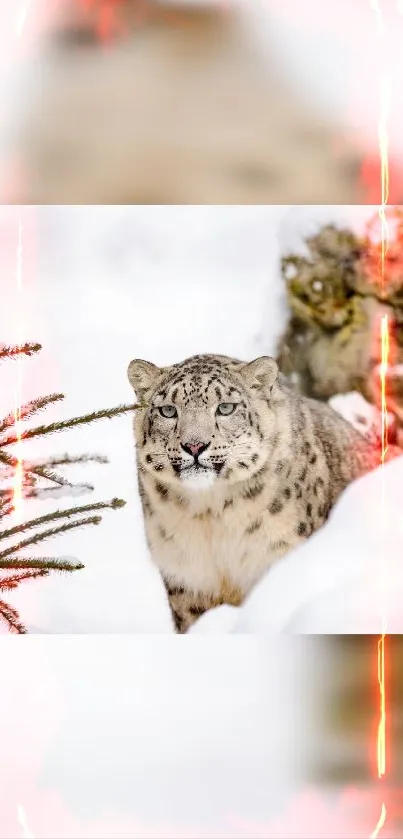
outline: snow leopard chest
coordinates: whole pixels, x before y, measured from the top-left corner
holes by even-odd
[[[262,573],[303,538],[297,531],[296,523],[299,514],[294,505],[280,507],[279,501],[270,509],[270,498],[262,498],[260,503],[248,508],[239,506],[233,501],[219,515],[208,509],[193,515],[178,516],[174,511],[165,510],[147,524],[147,534],[152,556],[164,578],[187,589],[219,597],[224,581],[245,596],[260,577]]]

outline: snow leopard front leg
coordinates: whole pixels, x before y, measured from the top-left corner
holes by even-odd
[[[178,634],[185,634],[196,620],[209,608],[213,605],[206,602],[206,598],[196,596],[183,587],[175,585],[164,579],[164,583],[167,593],[170,607],[177,635]]]

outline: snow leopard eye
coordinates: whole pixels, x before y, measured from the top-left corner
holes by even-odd
[[[159,407],[159,411],[161,415],[165,418],[169,418],[169,419],[173,418],[177,416],[177,410],[175,406],[171,405],[167,405]]]
[[[218,415],[227,416],[233,413],[237,407],[235,403],[220,403],[217,408],[217,413]]]

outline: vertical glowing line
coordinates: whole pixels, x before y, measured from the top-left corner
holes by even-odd
[[[388,448],[388,422],[386,390],[386,379],[388,367],[389,351],[389,342],[388,319],[387,315],[383,315],[381,319],[381,359],[380,371],[381,393],[381,438],[382,442],[381,463],[384,464],[385,459]]]
[[[385,640],[387,627],[384,598],[385,594],[384,587],[385,582],[383,573],[381,573],[380,587],[381,591],[381,635],[378,641],[378,663],[377,674],[379,690],[379,701],[380,705],[377,735],[377,766],[378,778],[382,781],[386,772],[386,694],[385,671]],[[382,439],[381,466],[382,472],[388,445],[387,411],[386,394],[386,377],[388,362],[389,344],[388,320],[386,315],[381,318],[381,348],[382,358],[380,367],[381,395],[382,410],[381,414],[382,422]],[[386,806],[383,800],[381,808],[381,813],[375,829],[371,835],[371,839],[377,839],[386,820]],[[385,505],[384,478],[382,473],[381,479],[381,525],[384,525]],[[383,264],[386,252],[383,248],[384,243],[382,240]]]
[[[378,137],[381,168],[381,204],[378,211],[381,229],[381,247],[379,268],[381,285],[381,297],[384,298],[385,263],[388,247],[388,231],[386,213],[389,195],[388,129],[388,121],[391,93],[391,79],[385,68],[381,79],[380,110],[378,124]],[[379,718],[377,734],[377,771],[379,780],[384,778],[386,771],[386,695],[385,672],[385,640],[387,628],[385,596],[385,570],[382,563],[379,582],[381,603],[381,634],[378,641],[377,656],[377,674],[379,690]],[[385,314],[381,319],[380,327],[381,349],[380,379],[381,399],[381,527],[384,531],[385,517],[385,492],[383,468],[388,447],[388,437],[386,387],[386,382],[389,354],[389,329],[388,318]],[[386,22],[378,0],[370,0],[370,4],[376,15],[378,27],[383,37],[386,33]],[[380,815],[375,830],[371,835],[372,839],[379,836],[381,830],[385,823],[387,814],[385,802],[383,800]]]
[[[382,81],[380,117],[379,122],[379,145],[381,164],[381,205],[379,211],[381,226],[381,240],[380,273],[382,296],[384,296],[385,268],[385,260],[388,248],[388,233],[386,213],[389,191],[388,140],[387,126],[389,109],[390,91],[389,80],[386,73]],[[378,675],[380,706],[380,716],[378,728],[377,747],[377,758],[378,778],[383,778],[386,771],[386,699],[385,676],[385,637],[387,629],[387,623],[385,611],[385,568],[381,572],[380,586],[382,599],[381,604],[381,636],[378,643]],[[382,469],[381,484],[381,525],[384,530],[385,516],[385,492],[383,468],[388,447],[388,418],[386,392],[386,383],[389,355],[389,342],[388,319],[387,315],[383,315],[380,322],[381,336],[381,354],[380,375],[381,397],[381,465]]]
[[[22,356],[17,356],[16,360],[17,370],[17,378],[15,396],[14,421],[17,441],[16,445],[17,459],[17,464],[15,469],[13,485],[13,505],[15,514],[19,519],[21,514],[23,499],[22,489],[23,477],[23,470],[21,450],[21,431],[22,433],[21,420],[22,386]],[[17,309],[19,318],[18,327],[19,338],[18,343],[21,346],[23,342],[22,335],[22,326],[20,314],[22,307],[22,243],[23,229],[21,221],[19,221],[18,230],[17,261],[16,271],[17,289]]]

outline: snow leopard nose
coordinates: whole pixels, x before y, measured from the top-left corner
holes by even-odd
[[[195,459],[206,450],[211,443],[205,443],[197,441],[193,441],[188,443],[181,443],[181,447],[186,453],[191,454]]]

